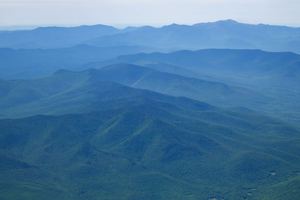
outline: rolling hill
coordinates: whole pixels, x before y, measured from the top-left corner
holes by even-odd
[[[95,110],[97,108],[103,108],[102,104],[107,105],[113,104],[118,105],[127,104],[129,100],[138,100],[145,96],[149,97],[149,101],[153,101],[154,97],[162,102],[164,102],[169,99],[177,99],[174,103],[186,104],[189,105],[198,102],[182,97],[175,98],[170,96],[166,96],[146,90],[137,90],[115,82],[108,81],[101,76],[101,70],[91,69],[80,72],[73,72],[62,70],[58,71],[52,76],[46,78],[33,80],[24,80],[2,81],[1,86],[1,102],[2,118],[12,118],[30,116],[40,114],[57,114],[78,113]]]
[[[295,77],[299,78],[300,55],[287,52],[267,52],[259,50],[245,50],[223,49],[204,49],[206,50],[189,51],[185,50],[168,53],[143,53],[132,55],[124,55],[103,64],[112,63],[130,63],[143,65],[160,64],[165,64],[180,67],[190,71],[192,74],[206,74],[215,77],[222,76],[226,77],[227,76],[232,80],[236,75],[240,75],[234,79],[237,79],[241,76],[251,76],[248,78],[256,78],[253,76],[260,76],[266,79],[283,77],[294,78],[290,76],[294,72]],[[252,81],[245,78],[244,82]],[[102,63],[94,63],[95,66]],[[90,66],[94,66],[92,62]]]
[[[115,63],[128,63],[135,64],[162,71],[199,79],[217,82],[221,82],[228,85],[246,88],[264,95],[271,98],[267,106],[257,108],[249,106],[250,108],[265,111],[271,115],[276,115],[292,121],[300,122],[300,109],[297,103],[300,97],[300,92],[299,88],[300,80],[300,56],[297,54],[285,52],[278,53],[266,52],[259,50],[239,50],[217,49],[207,49],[209,50],[187,51],[181,51],[170,53],[157,53],[129,55],[120,57],[103,63],[90,63],[85,67],[99,67]]]
[[[232,107],[251,106],[253,107],[264,106],[270,99],[260,94],[245,88],[238,87],[227,85],[223,83],[185,77],[169,73],[159,71],[135,65],[125,64],[117,64],[104,67],[100,69],[93,69],[77,72],[62,70],[58,71],[51,76],[42,79],[24,80],[10,80],[0,82],[0,86],[2,93],[0,93],[0,107],[2,110],[1,118],[17,116],[19,112],[31,112],[44,106],[38,105],[42,102],[48,106],[53,105],[53,109],[48,110],[55,110],[55,104],[63,102],[73,107],[72,97],[76,95],[76,103],[74,107],[80,103],[84,104],[87,98],[95,98],[97,91],[104,92],[100,89],[108,88],[109,91],[109,85],[103,82],[112,82],[135,88],[148,90],[178,97],[186,97],[201,101],[209,102],[211,104],[226,107]],[[106,97],[109,101],[109,94],[103,93]],[[85,94],[86,91],[91,91],[87,94]],[[120,95],[124,93],[120,91]]]
[[[45,101],[41,99],[34,107],[35,116],[19,119],[0,119],[0,171],[1,199],[82,199],[207,199],[212,198],[223,199],[261,199],[280,200],[283,194],[288,198],[296,198],[298,194],[286,189],[287,181],[292,181],[299,188],[298,182],[289,177],[298,177],[300,160],[298,155],[300,136],[299,130],[292,126],[248,110],[225,110],[192,100],[167,96],[152,92],[130,88],[118,84],[105,82],[95,82],[70,91],[67,100],[58,94],[55,101]],[[273,188],[278,188],[276,193],[270,192]]]
[[[51,74],[60,69],[78,70],[83,69],[82,66],[83,65],[90,62],[97,62],[102,61],[126,54],[138,53],[143,51],[146,52],[151,52],[151,50],[144,47],[132,46],[97,47],[86,45],[79,45],[67,48],[51,49],[14,49],[4,48],[0,49],[0,79],[24,79],[42,77],[47,76]]]

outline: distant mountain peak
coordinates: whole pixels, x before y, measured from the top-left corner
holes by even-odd
[[[178,24],[176,23],[171,23],[173,24],[166,25],[161,28],[166,29],[171,29],[185,27],[189,27],[189,25]]]
[[[233,25],[244,24],[246,23],[242,23],[232,19],[227,19],[223,20],[220,20],[212,22],[199,23],[195,24],[194,25],[194,26],[205,25],[211,25],[209,24],[213,25],[211,24],[222,25]]]
[[[87,25],[71,26],[43,26],[35,28],[34,30],[64,30],[81,29],[98,29],[105,28],[112,29],[116,29],[115,27],[107,25],[101,24],[96,24],[94,25]]]
[[[227,19],[225,20],[220,20],[215,22],[218,23],[227,23],[233,24],[237,24],[241,23],[232,19]]]

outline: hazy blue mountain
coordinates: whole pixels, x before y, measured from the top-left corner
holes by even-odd
[[[173,24],[157,28],[153,27],[140,27],[127,32],[120,32],[119,34],[109,35],[90,40],[88,44],[103,46],[112,45],[136,45],[160,47],[169,50],[191,49],[222,48],[247,49],[261,49],[269,51],[287,51],[300,52],[300,28],[296,28],[280,26],[265,25],[261,24],[257,25],[239,23],[232,20],[226,20],[209,23],[202,23],[189,26],[190,25],[183,25]]]
[[[100,60],[108,59],[118,55],[123,54],[142,51],[143,47],[96,47],[81,45],[75,47],[62,49],[34,50],[22,50],[2,49],[0,54],[2,58],[1,70],[0,77],[7,79],[24,78],[31,78],[44,76],[48,76],[58,69],[79,70],[90,68],[100,68],[108,64],[123,63],[130,63],[139,65],[156,70],[156,73],[152,73],[144,80],[135,86],[138,88],[148,89],[172,95],[188,97],[218,105],[227,106],[245,106],[256,110],[260,110],[272,115],[276,114],[289,120],[300,121],[300,108],[296,102],[300,97],[299,85],[300,83],[300,55],[292,53],[274,53],[257,50],[239,50],[215,49],[192,51],[181,51],[170,53],[153,53],[147,54],[143,53],[118,57],[104,62]],[[126,77],[117,76],[121,72],[117,72],[123,68],[115,68],[107,77],[117,82],[131,86],[138,77],[135,71],[122,71],[123,75],[130,76],[132,82],[125,83]],[[170,73],[165,77],[166,74],[157,73],[157,71]],[[143,77],[143,73],[148,73],[144,72],[139,74]],[[174,76],[175,73],[180,76]]]
[[[130,63],[142,65],[149,67],[154,65],[156,69],[159,69],[158,65],[165,71],[169,69],[172,73],[176,73],[176,70],[172,72],[169,66],[174,66],[185,70],[185,76],[208,78],[237,84],[241,86],[245,86],[260,89],[270,89],[270,87],[274,89],[287,88],[297,91],[299,91],[298,85],[300,82],[300,55],[292,53],[288,53],[282,52],[278,53],[266,52],[259,50],[239,50],[217,49],[207,49],[209,50],[187,51],[179,51],[171,53],[153,53],[147,54],[143,53],[134,55],[122,56],[116,59],[103,63],[106,65],[109,63]],[[97,66],[97,63],[89,65],[92,66]],[[168,69],[163,69],[166,64]],[[98,63],[98,67],[103,64]]]
[[[223,49],[206,49],[204,50],[190,51],[186,50],[167,53],[143,53],[132,55],[124,55],[110,61],[112,63],[124,62],[131,63],[135,63],[143,65],[152,64],[166,64],[183,68],[192,72],[199,71],[202,73],[207,71],[215,74],[222,73],[247,73],[247,75],[256,75],[260,73],[269,73],[271,78],[274,75],[279,76],[279,72],[283,72],[282,76],[286,75],[290,72],[295,70],[297,74],[300,63],[300,55],[294,53],[284,52],[269,52],[258,50],[245,50]],[[96,66],[97,62],[93,65]]]
[[[192,25],[183,25],[173,24],[160,27],[143,26],[141,27],[130,27],[123,29],[117,29],[113,27],[102,25],[73,27],[69,28],[61,27],[45,27],[32,30],[0,32],[0,47],[19,48],[52,48],[69,47],[83,43],[88,44],[102,46],[143,46],[154,47],[158,49],[171,50],[176,50],[187,49],[191,50],[209,48],[261,49],[271,51],[287,51],[300,52],[300,28],[281,26],[264,25],[262,24],[256,25],[239,23],[232,20],[225,20],[209,23],[203,23]]]
[[[0,47],[17,48],[55,48],[68,47],[72,46],[77,45],[85,41],[93,38],[111,34],[116,34],[119,30],[113,27],[104,25],[95,25],[93,26],[65,27],[45,27],[37,28],[33,30],[13,31],[4,31],[0,32]]]
[[[268,98],[264,97],[264,95],[243,87],[234,86],[222,83],[223,82],[210,81],[203,79],[187,77],[171,73],[163,72],[145,67],[137,66],[139,65],[123,64],[117,64],[104,67],[96,73],[97,77],[102,80],[115,82],[135,88],[145,89],[174,96],[183,96],[194,99],[207,102],[211,104],[222,106],[249,106],[253,107],[259,105],[264,106],[266,102],[271,100]]]
[[[277,26],[243,24],[230,20],[190,25],[174,24],[157,28],[149,26],[120,29],[102,25],[66,28],[62,27],[48,27],[19,31],[0,31],[0,199],[7,200],[99,200],[183,200],[294,200],[300,197],[300,54],[300,28]],[[264,50],[285,52],[268,52]]]
[[[120,55],[138,53],[143,51],[147,52],[151,51],[150,49],[145,47],[131,46],[98,47],[84,45],[78,45],[73,47],[68,48],[50,49],[12,49],[4,48],[0,49],[0,78],[3,79],[32,78],[45,76],[49,75],[53,73],[59,69],[63,69],[76,70],[82,69],[81,65],[91,62],[101,61],[113,58]]]
[[[40,115],[28,118],[0,120],[0,171],[1,199],[51,199],[55,198],[66,199],[154,199],[207,199],[216,197],[237,200],[251,195],[254,199],[281,200],[281,195],[286,195],[287,199],[298,198],[299,192],[295,188],[299,188],[299,170],[300,159],[298,155],[299,150],[300,132],[294,127],[247,110],[241,111],[222,110],[202,103],[182,98],[177,98],[109,83],[97,82],[94,89],[91,85],[84,87],[73,96],[69,96],[65,104],[56,103],[55,108],[48,104],[42,104],[44,109],[41,113],[54,113],[53,108],[59,113],[71,104],[75,106],[73,112],[79,113],[56,116],[46,116]],[[104,103],[103,99],[109,99],[110,104]],[[76,98],[85,98],[80,103]],[[276,187],[276,193],[270,192]],[[288,188],[291,183],[294,188]]]
[[[39,104],[41,100],[46,101],[46,104],[52,105],[61,101],[57,97],[61,97],[64,101],[68,98],[62,95],[70,94],[71,91],[80,97],[76,97],[76,100],[85,101],[88,95],[84,94],[78,95],[78,91],[82,90],[82,86],[90,86],[100,81],[104,82],[109,81],[136,88],[149,90],[174,96],[191,98],[197,100],[208,102],[212,104],[221,106],[232,107],[246,106],[251,107],[265,106],[270,99],[250,89],[228,85],[220,82],[216,82],[186,77],[174,74],[159,71],[135,65],[125,64],[117,64],[104,67],[100,69],[92,69],[79,72],[75,72],[64,70],[60,70],[53,75],[45,78],[34,80],[12,80],[0,82],[0,107],[2,110],[2,119],[7,111],[11,114],[6,117],[12,117],[18,113],[14,108],[19,108],[23,113],[25,109],[23,104],[30,104],[29,112],[35,109],[39,106],[33,104],[37,101]],[[98,87],[103,87],[102,83],[99,83]]]
[[[300,97],[300,55],[292,53],[278,53],[266,52],[259,50],[239,50],[217,49],[207,49],[209,50],[187,51],[181,51],[170,53],[153,53],[147,54],[143,53],[134,55],[123,56],[103,63],[92,63],[87,66],[94,67],[115,63],[130,63],[149,67],[154,69],[186,76],[196,78],[218,82],[222,82],[230,85],[247,88],[263,94],[273,100],[268,102],[269,106],[260,107],[255,109],[269,112],[273,115],[278,113],[283,117],[294,120],[300,120],[300,108],[297,103]]]
[[[1,81],[0,85],[1,91],[0,96],[1,118],[12,118],[42,114],[62,114],[88,112],[104,107],[103,104],[126,105],[130,99],[136,101],[143,97],[149,97],[149,101],[153,101],[153,97],[161,102],[168,101],[174,100],[174,104],[193,104],[197,105],[197,101],[190,100],[185,98],[177,98],[178,102],[175,97],[170,97],[144,90],[137,90],[108,80],[105,76],[105,72],[101,75],[101,71],[93,69],[80,72],[71,72],[63,70],[56,72],[53,76],[45,78],[33,80],[23,80]]]

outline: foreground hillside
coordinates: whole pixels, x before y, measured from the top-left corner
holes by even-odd
[[[267,199],[279,199],[286,194],[288,181],[295,184],[294,187],[299,187],[298,182],[290,177],[296,177],[299,170],[299,131],[280,123],[254,114],[247,115],[239,113],[224,112],[207,107],[197,109],[193,112],[188,109],[177,108],[167,109],[168,105],[150,102],[145,102],[137,106],[128,105],[119,109],[110,109],[107,105],[104,111],[84,114],[56,116],[38,116],[24,119],[6,120],[0,120],[1,134],[0,138],[1,148],[1,174],[2,186],[1,199],[8,199],[20,198],[25,199],[51,199],[59,197],[61,199],[158,199],[205,199],[216,196],[220,198],[240,199],[251,195],[255,199],[259,199],[263,196]],[[295,198],[300,194],[291,192],[288,198]],[[276,187],[277,193],[270,192]]]
[[[223,199],[262,199],[271,200],[294,199],[298,197],[300,162],[299,152],[300,130],[279,120],[267,117],[246,109],[221,109],[208,104],[185,98],[168,96],[145,90],[136,89],[117,83],[103,81],[100,69],[73,73],[62,71],[47,79],[16,82],[19,86],[9,82],[4,93],[13,88],[10,98],[7,102],[14,105],[14,119],[0,119],[0,171],[1,199],[131,199],[208,199],[212,198]],[[21,96],[13,100],[13,94]],[[52,83],[55,76],[57,85]],[[101,70],[111,70],[112,67]],[[32,117],[20,118],[26,116]]]

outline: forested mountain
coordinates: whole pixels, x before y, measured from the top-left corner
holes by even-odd
[[[186,77],[159,71],[135,65],[125,64],[117,64],[104,67],[100,69],[91,69],[79,72],[74,72],[65,70],[61,70],[48,77],[35,80],[20,80],[4,81],[0,82],[0,87],[2,90],[0,102],[0,107],[2,110],[0,117],[9,117],[18,116],[18,112],[33,111],[39,107],[36,102],[44,101],[48,105],[54,104],[60,102],[58,99],[59,98],[72,102],[72,98],[68,98],[71,93],[77,94],[76,100],[82,99],[79,103],[83,103],[90,95],[90,93],[86,94],[84,92],[90,92],[97,87],[100,89],[106,88],[106,85],[101,85],[106,81],[113,82],[132,87],[137,88],[150,90],[178,97],[187,97],[202,101],[208,102],[217,105],[230,107],[249,106],[264,106],[270,99],[252,90],[240,87],[232,86],[222,83]],[[67,105],[76,107],[71,103]],[[25,104],[28,108],[24,109]],[[79,91],[83,91],[82,95]],[[60,106],[57,110],[61,110]]]
[[[58,92],[50,97],[38,98],[32,103],[19,102],[19,110],[15,109],[15,118],[22,112],[36,115],[21,119],[0,119],[1,195],[1,199],[51,199],[55,198],[66,199],[95,199],[99,198],[114,199],[180,199],[184,198],[193,199],[222,198],[239,199],[251,196],[256,199],[280,199],[284,193],[290,199],[295,198],[300,194],[288,186],[299,187],[298,177],[300,160],[298,155],[300,136],[299,129],[290,125],[245,109],[222,109],[185,98],[177,98],[143,90],[135,89],[113,83],[96,80],[97,75],[88,80],[63,77],[66,82],[54,86],[45,90],[47,81],[37,81],[36,85],[44,89],[39,92],[46,96]],[[72,82],[81,84],[69,86]],[[276,188],[276,193],[268,192]]]

